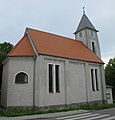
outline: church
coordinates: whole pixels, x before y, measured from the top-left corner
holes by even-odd
[[[97,32],[98,31],[93,25],[87,16],[84,12],[80,21],[79,25],[74,33],[75,39],[68,38],[50,33],[29,28],[26,28],[24,35],[20,41],[16,45],[13,49],[7,56],[7,57],[3,62],[3,73],[2,86],[1,105],[5,107],[37,107],[56,106],[71,105],[75,105],[83,103],[96,103],[94,102],[105,103],[106,101],[106,96],[104,70],[104,64],[101,58],[101,54],[100,49]]]

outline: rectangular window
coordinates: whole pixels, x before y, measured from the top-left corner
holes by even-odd
[[[51,64],[49,64],[49,93],[53,93],[53,65]]]
[[[92,50],[95,54],[95,44],[96,43],[92,42]]]
[[[59,65],[55,65],[55,77],[56,83],[55,81],[56,85],[56,92],[60,92],[59,85]]]
[[[96,90],[99,91],[98,84],[98,80],[97,73],[97,69],[95,69],[95,78],[96,86]]]
[[[94,86],[94,78],[93,71],[95,70],[91,69],[91,75],[92,87],[92,91],[95,91]]]
[[[98,70],[96,69],[91,69],[91,77],[92,87],[92,91],[99,91],[98,80]]]
[[[48,64],[48,76],[49,86],[48,84],[49,88],[49,93],[56,93],[54,92],[59,93],[60,91],[60,65],[52,64]]]

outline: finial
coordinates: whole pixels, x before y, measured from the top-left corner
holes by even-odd
[[[85,7],[83,7],[83,14],[85,14]]]

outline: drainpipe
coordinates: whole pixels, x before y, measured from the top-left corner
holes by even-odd
[[[36,56],[34,56],[34,61],[33,74],[33,107],[35,107],[35,81],[36,69]]]
[[[88,104],[88,83],[87,85],[88,79],[88,72],[87,74],[88,67],[88,63],[85,63],[85,80],[86,92],[86,101]]]

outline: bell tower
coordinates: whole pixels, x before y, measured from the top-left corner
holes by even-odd
[[[99,47],[98,35],[97,34],[98,30],[95,29],[95,28],[86,15],[84,10],[83,9],[83,14],[79,24],[75,32],[74,31],[75,37],[75,39],[78,40],[82,41],[86,46],[94,52],[97,56],[101,58],[100,45]]]

